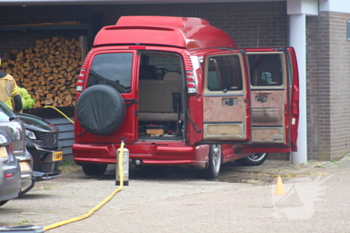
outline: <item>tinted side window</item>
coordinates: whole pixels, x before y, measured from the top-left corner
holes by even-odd
[[[282,67],[280,54],[256,54],[248,56],[249,66],[251,77],[251,86],[282,86],[282,80],[283,76],[282,71]]]
[[[130,93],[131,79],[132,63],[133,53],[107,53],[105,54],[99,54],[94,57],[89,73],[88,80],[88,87],[94,85],[103,84],[111,86],[117,89],[121,93]]]
[[[208,90],[213,91],[223,91],[238,90],[242,90],[242,76],[240,60],[237,55],[232,55],[228,56],[212,57],[209,59],[208,82]]]

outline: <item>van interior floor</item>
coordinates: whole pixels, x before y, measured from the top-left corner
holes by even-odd
[[[183,137],[182,126],[183,126],[182,122],[178,123],[175,121],[170,121],[166,122],[139,122],[139,126],[138,131],[139,135],[139,139],[160,140],[181,140]]]

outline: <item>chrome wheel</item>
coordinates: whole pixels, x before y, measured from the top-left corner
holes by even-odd
[[[255,153],[241,159],[235,160],[238,164],[246,166],[257,166],[262,164],[267,159],[268,155],[268,153]]]
[[[203,174],[204,178],[210,179],[214,179],[217,178],[220,172],[222,158],[222,154],[221,145],[217,144],[212,144],[214,145],[210,145],[210,148],[208,156],[208,166],[204,171],[203,169]]]
[[[211,146],[211,150],[212,158],[211,158],[213,166],[213,171],[218,174],[220,172],[221,162],[221,145],[218,145],[216,144]]]
[[[258,162],[262,160],[266,157],[267,153],[256,153],[254,154],[253,154],[247,157],[247,158],[253,162]]]

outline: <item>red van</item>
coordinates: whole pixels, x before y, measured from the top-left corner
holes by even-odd
[[[79,76],[76,98],[75,131],[75,139],[72,149],[75,162],[81,165],[86,175],[98,175],[104,173],[108,164],[116,164],[116,152],[123,139],[130,154],[130,161],[137,165],[162,165],[183,166],[200,169],[207,178],[214,178],[218,176],[221,164],[233,160],[250,165],[262,164],[269,152],[290,152],[296,150],[298,118],[298,73],[296,57],[293,48],[237,48],[232,38],[225,32],[211,25],[208,21],[198,18],[151,16],[123,16],[115,25],[103,27],[95,37],[93,47],[86,57]]]

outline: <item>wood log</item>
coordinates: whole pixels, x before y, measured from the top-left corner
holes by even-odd
[[[80,71],[81,65],[81,48],[78,40],[61,37],[53,37],[36,40],[32,48],[25,48],[21,50],[12,50],[5,53],[2,60],[2,64],[0,70],[7,72],[13,76],[20,87],[25,87],[36,101],[34,107],[43,107],[47,105],[58,107],[63,106],[75,106],[76,85],[77,77]]]

